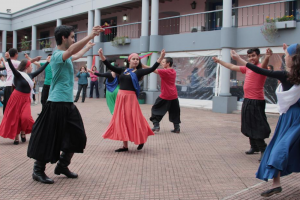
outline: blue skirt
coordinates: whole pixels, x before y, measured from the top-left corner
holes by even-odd
[[[272,179],[277,176],[280,170],[280,176],[288,175],[294,172],[300,172],[300,109],[300,99],[298,102],[291,106],[286,113],[281,115],[278,121],[276,129],[273,137],[270,143],[266,149],[257,172],[256,174],[256,178],[267,181],[268,179]]]

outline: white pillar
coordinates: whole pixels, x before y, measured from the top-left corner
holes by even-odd
[[[31,40],[32,45],[31,50],[36,50],[37,42],[37,29],[35,25],[33,25],[32,28],[32,42]]]
[[[142,22],[141,27],[142,25],[141,30],[141,36],[148,36],[149,34],[149,0],[142,0]]]
[[[143,84],[144,82],[143,86],[143,90],[146,91],[148,90],[148,75],[147,75],[143,77]],[[141,60],[142,64],[147,65],[148,57],[144,58]]]
[[[94,26],[101,25],[101,13],[100,9],[95,9],[95,15]],[[99,56],[96,56],[95,59],[95,64],[98,71],[101,69],[99,69],[100,67],[100,61]],[[95,37],[94,40],[95,43],[99,43],[101,40],[100,36],[101,34],[100,35]]]
[[[13,48],[17,49],[17,31],[14,30],[13,33]]]
[[[219,96],[231,96],[230,91],[230,70],[222,66],[221,65],[220,72],[220,92]],[[231,16],[232,12],[232,0],[223,0],[223,28],[232,27],[232,20]],[[221,55],[222,53],[222,60],[226,62],[231,62],[230,49],[226,48],[222,48]]]
[[[2,31],[2,52],[6,52],[8,50],[6,49],[7,43],[7,31]]]
[[[57,25],[55,26],[59,27],[58,26],[62,25],[62,20],[61,19],[57,19]]]
[[[94,23],[94,14],[92,10],[88,11],[88,34],[90,34],[92,30]],[[87,68],[90,69],[91,69],[92,65],[93,56],[89,55],[88,57],[87,55]]]
[[[159,20],[158,22],[159,16],[159,0],[151,0],[151,35],[158,35],[158,26]],[[150,76],[149,91],[158,91],[157,88],[157,74],[153,73],[151,73]],[[153,66],[157,60],[158,59],[158,55],[157,53],[153,53],[151,57],[151,66]]]

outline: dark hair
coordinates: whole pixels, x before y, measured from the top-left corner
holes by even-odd
[[[92,69],[93,71],[94,67],[95,67],[97,71],[97,67],[95,66],[93,66]]]
[[[86,66],[81,66],[80,69],[81,72],[82,67],[84,67],[85,71],[87,71],[87,67]]]
[[[267,66],[271,68],[271,71],[275,70],[273,69],[275,68],[271,65],[269,65]]]
[[[252,48],[247,50],[247,54],[252,54],[254,52],[257,54],[255,55],[260,55],[260,50],[257,48]]]
[[[173,64],[173,59],[170,57],[166,57],[164,59],[167,61],[165,62],[170,64],[169,65],[171,68]]]
[[[137,67],[136,66],[136,70],[142,69],[142,66],[141,59],[139,59],[139,63]],[[126,68],[130,68],[128,67],[130,66],[128,61],[126,58],[126,64],[127,62],[126,67]],[[143,78],[143,75],[139,80],[140,82]]]
[[[48,54],[48,56],[52,56],[52,54]]]
[[[65,36],[63,37],[68,38],[70,36],[71,32],[74,32],[74,27],[70,26],[62,25],[60,26],[59,26],[55,28],[55,32],[54,32],[57,45],[61,45],[62,43],[62,37]]]
[[[25,68],[28,60],[22,60],[19,65],[17,69],[19,71],[23,71],[27,68]]]
[[[291,69],[289,73],[288,80],[292,83],[296,85],[299,85],[300,83],[300,46],[298,43],[297,45],[296,54],[290,57],[292,57],[292,64]]]
[[[17,53],[18,55],[18,50],[14,48],[12,48],[8,50],[10,57],[14,57]]]

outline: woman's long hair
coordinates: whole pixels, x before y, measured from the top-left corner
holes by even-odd
[[[22,72],[27,68],[25,68],[28,61],[29,60],[22,60],[19,65],[17,69],[17,70]]]
[[[297,45],[296,54],[292,56],[292,65],[288,76],[288,80],[292,83],[296,85],[299,85],[300,83],[300,46],[299,44]]]

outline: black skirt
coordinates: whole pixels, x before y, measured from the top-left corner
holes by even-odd
[[[85,148],[87,140],[83,123],[81,116],[77,108],[73,103],[63,102],[47,102],[38,118],[34,124],[33,127],[27,153],[28,157],[41,161],[54,163],[58,161],[60,156],[60,151],[63,151],[67,153],[82,153]]]
[[[255,139],[264,139],[269,137],[271,130],[269,125],[267,121],[267,118],[265,112],[265,107],[266,103],[265,100],[259,100],[249,99],[245,98],[242,105],[241,124],[241,132],[246,136]]]
[[[4,89],[3,104],[3,115],[5,110],[5,109],[9,99],[14,89],[12,86],[6,86]]]

